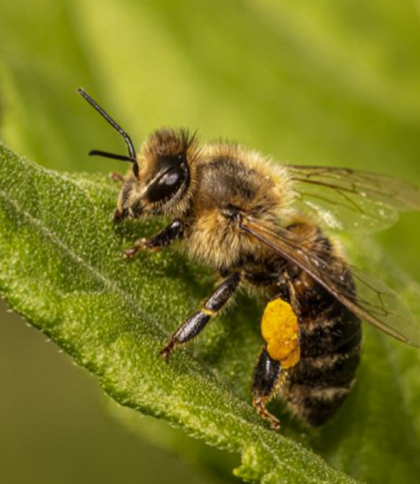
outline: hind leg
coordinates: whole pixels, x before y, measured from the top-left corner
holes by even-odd
[[[272,428],[276,430],[280,428],[280,421],[266,409],[266,405],[274,395],[276,391],[279,382],[281,370],[281,364],[269,356],[265,345],[260,355],[255,369],[252,390],[253,398],[252,403],[261,417],[269,422]]]
[[[266,408],[266,404],[274,395],[280,383],[280,373],[293,367],[299,362],[300,358],[299,327],[297,317],[291,305],[278,297],[274,297],[266,306],[261,322],[261,330],[263,338],[266,343],[261,353],[254,373],[253,392],[253,404],[261,417],[269,421],[273,429],[279,429],[279,420],[269,413]]]

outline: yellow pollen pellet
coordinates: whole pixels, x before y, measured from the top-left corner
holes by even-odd
[[[296,365],[300,359],[299,331],[298,320],[290,304],[280,299],[276,299],[269,302],[264,312],[261,323],[261,327],[262,335],[267,344],[267,350],[270,357],[281,363],[282,368],[290,368]]]

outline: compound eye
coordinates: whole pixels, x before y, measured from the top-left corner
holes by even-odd
[[[177,192],[181,186],[185,178],[185,174],[183,170],[179,167],[173,167],[165,172],[162,176],[147,189],[146,196],[151,203],[161,201],[169,198]]]

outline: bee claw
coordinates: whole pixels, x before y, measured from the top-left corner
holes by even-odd
[[[275,431],[280,430],[281,427],[280,422],[278,419],[275,419],[275,421],[271,421],[270,425],[272,429],[273,430]]]
[[[114,182],[121,183],[123,183],[125,180],[124,176],[117,172],[114,171],[109,174],[109,179]]]
[[[132,248],[125,251],[124,250],[123,257],[128,260],[132,259],[138,250],[137,248]]]
[[[169,357],[173,349],[174,345],[175,344],[171,341],[159,352],[159,356],[166,362],[170,361],[169,360]]]
[[[123,254],[124,258],[128,259],[132,259],[137,252],[144,248],[147,248],[147,239],[144,238],[137,241],[132,248],[125,250]]]
[[[276,431],[280,429],[280,421],[266,409],[266,398],[257,396],[253,398],[253,402],[252,403],[260,417],[265,420],[269,423],[271,428]]]

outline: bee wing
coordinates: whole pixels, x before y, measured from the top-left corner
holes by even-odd
[[[287,166],[294,188],[298,203],[301,209],[314,215],[330,228],[337,230],[350,230],[364,232],[370,232],[382,230],[391,226],[398,220],[398,211],[420,210],[420,190],[415,186],[393,178],[373,173],[342,168],[301,166]]]
[[[241,229],[279,254],[287,260],[300,268],[357,316],[377,327],[387,334],[401,341],[414,346],[420,346],[420,335],[418,322],[407,306],[400,298],[397,293],[380,281],[375,280],[358,269],[350,266],[343,261],[339,260],[332,265],[330,255],[320,250],[315,250],[305,246],[287,230],[280,228],[275,231],[267,228],[261,222],[249,217],[240,223]],[[348,274],[351,274],[356,285],[356,291],[349,282]]]

